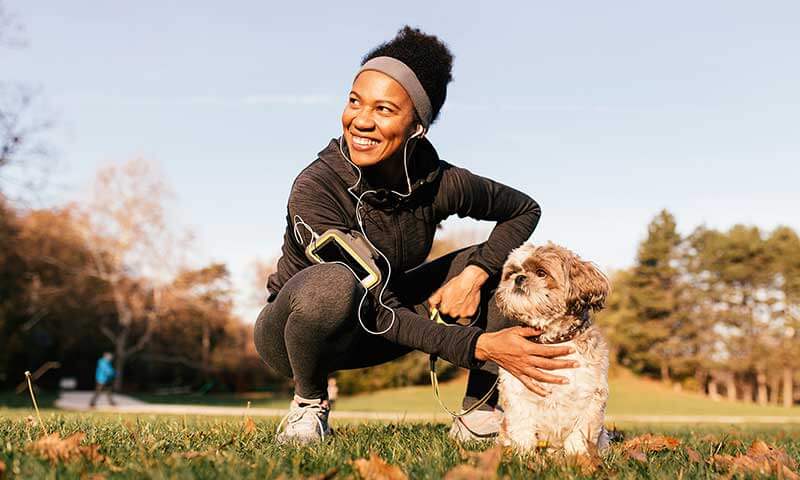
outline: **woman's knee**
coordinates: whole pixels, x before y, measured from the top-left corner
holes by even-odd
[[[349,321],[356,316],[365,292],[364,288],[351,272],[344,266],[336,264],[319,264],[307,268],[297,274],[289,280],[284,288],[290,287],[292,294],[290,303],[291,309],[292,322],[298,322],[324,329],[337,328],[341,323]]]

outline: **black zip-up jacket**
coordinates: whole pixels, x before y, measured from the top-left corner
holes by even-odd
[[[540,217],[540,207],[532,198],[516,190],[440,160],[434,148],[426,138],[417,143],[409,163],[409,174],[412,184],[412,194],[404,199],[385,189],[364,196],[361,209],[365,232],[369,239],[391,261],[392,277],[383,298],[384,303],[395,310],[396,320],[391,329],[382,336],[393,342],[436,355],[460,367],[475,368],[481,364],[474,357],[475,344],[482,330],[477,327],[446,327],[416,313],[412,305],[403,305],[393,292],[393,286],[402,273],[423,263],[430,251],[437,225],[451,215],[497,222],[487,241],[473,255],[468,263],[479,266],[491,275],[498,275],[510,251],[524,243],[534,231]],[[298,228],[304,241],[302,246],[293,235],[296,214],[318,234],[330,229],[359,231],[355,216],[356,199],[346,190],[358,181],[358,171],[343,156],[337,140],[333,139],[316,160],[303,170],[294,181],[288,203],[287,227],[277,270],[267,281],[271,301],[290,277],[312,264],[304,254],[311,235],[302,227]],[[378,306],[376,310],[376,327],[382,331],[391,322],[391,313]],[[372,188],[363,180],[353,191],[357,194]],[[377,295],[381,289],[374,288],[370,295]],[[378,266],[383,269],[383,259],[378,259]]]

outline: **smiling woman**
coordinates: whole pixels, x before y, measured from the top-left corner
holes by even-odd
[[[472,406],[491,389],[497,374],[497,362],[511,371],[524,372],[526,385],[535,380],[558,383],[562,378],[540,371],[567,367],[571,363],[551,358],[567,353],[564,349],[533,344],[524,339],[538,332],[520,327],[508,328],[493,299],[505,257],[531,235],[540,217],[539,205],[526,194],[442,161],[425,135],[441,110],[451,76],[453,56],[439,38],[405,26],[395,38],[367,53],[354,79],[342,116],[342,131],[294,181],[288,203],[286,233],[276,273],[268,281],[269,297],[255,324],[255,344],[266,364],[295,381],[295,396],[279,440],[311,442],[332,433],[328,426],[327,378],[332,372],[386,363],[416,349],[440,357],[471,371],[463,406]],[[353,270],[340,263],[319,261],[319,256],[308,255],[322,234],[330,229],[345,233],[338,238],[355,238],[367,245],[380,274],[380,283],[366,290]],[[488,240],[425,264],[438,224],[452,214],[497,222]],[[502,416],[495,396],[483,407],[454,423],[451,434],[459,438],[480,438],[496,434]],[[441,324],[429,320],[429,310],[435,307],[447,317],[471,319],[466,326]]]

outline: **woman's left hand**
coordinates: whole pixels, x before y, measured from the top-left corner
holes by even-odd
[[[440,313],[455,318],[463,318],[472,317],[476,312],[480,302],[480,289],[488,278],[488,273],[478,266],[468,265],[460,274],[452,278],[430,296],[428,301],[431,307],[437,307]]]

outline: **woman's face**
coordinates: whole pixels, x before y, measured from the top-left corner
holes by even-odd
[[[351,161],[359,167],[369,167],[391,157],[403,147],[404,143],[414,130],[415,120],[413,103],[404,88],[396,81],[383,73],[375,71],[364,71],[355,80],[342,116],[343,133],[349,149]]]

